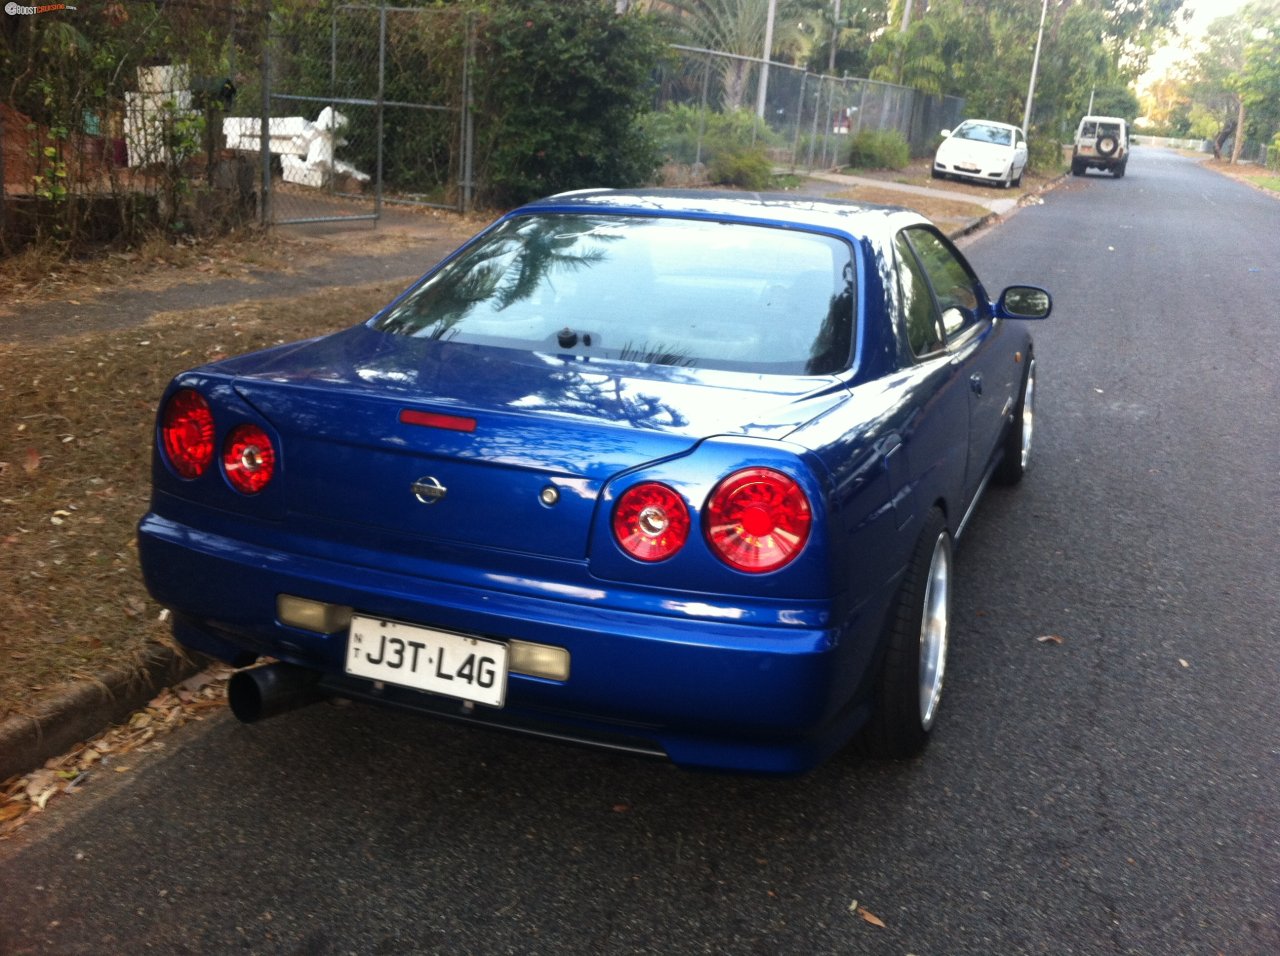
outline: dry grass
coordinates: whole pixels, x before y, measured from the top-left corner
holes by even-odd
[[[214,358],[347,327],[367,316],[401,290],[398,284],[384,282],[348,290],[341,298],[325,293],[281,303],[256,303],[168,315],[130,330],[85,336],[42,347],[0,346],[0,717],[30,711],[32,701],[53,683],[89,676],[141,654],[148,640],[167,640],[167,629],[142,584],[136,561],[135,525],[146,509],[149,494],[153,420],[157,399],[174,373]]]
[[[35,301],[64,300],[70,296],[88,296],[124,286],[157,290],[191,279],[193,274],[242,275],[252,269],[285,270],[298,253],[298,243],[251,228],[237,233],[212,239],[171,242],[158,235],[127,251],[108,251],[83,259],[67,259],[58,249],[30,246],[0,263],[0,310],[11,311],[22,304]]]
[[[1272,193],[1280,193],[1280,172],[1258,164],[1234,164],[1224,161],[1210,159],[1205,163],[1208,168]]]
[[[839,193],[834,197],[884,205],[903,206],[924,215],[936,224],[945,232],[958,225],[985,217],[989,212],[984,206],[935,196],[910,195],[890,189],[867,186],[858,186],[851,190]]]

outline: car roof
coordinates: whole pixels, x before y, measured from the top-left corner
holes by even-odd
[[[1000,128],[1020,131],[1021,127],[1011,124],[1003,122],[977,118],[970,118],[965,120],[959,125],[974,124],[980,124]]]
[[[902,208],[818,197],[799,196],[792,193],[768,193],[689,189],[588,189],[558,194],[528,204],[512,213],[551,212],[606,212],[611,214],[641,216],[648,215],[736,221],[786,226],[790,225],[841,233],[854,237],[879,235],[928,220],[916,213]]]
[[[1122,123],[1127,121],[1120,117],[1097,115],[1088,115],[1083,118],[1081,122],[1099,122]]]

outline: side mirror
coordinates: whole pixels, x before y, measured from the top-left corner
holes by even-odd
[[[1046,290],[1032,286],[1010,286],[1003,291],[996,306],[997,317],[1009,319],[1034,320],[1048,318],[1052,309],[1052,298]]]
[[[940,131],[940,135],[944,138],[948,138],[951,136],[952,130],[948,129],[944,129]]]

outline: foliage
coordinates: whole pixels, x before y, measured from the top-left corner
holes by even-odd
[[[891,28],[875,38],[871,48],[872,77],[942,94],[965,97],[967,115],[1022,124],[1040,21],[1041,4],[1015,0],[934,0],[926,6],[917,3],[907,32]],[[1181,0],[1093,0],[1075,3],[1049,3],[1036,81],[1032,125],[1056,138],[1064,138],[1086,109],[1093,90],[1124,89],[1140,70],[1149,52],[1171,29]],[[898,6],[893,22],[902,15]]]
[[[1244,52],[1243,66],[1236,82],[1240,97],[1247,111],[1249,133],[1264,142],[1270,134],[1280,135],[1280,3],[1268,8],[1262,4],[1256,4],[1246,9],[1246,15],[1254,25]]]
[[[757,59],[762,56],[766,35],[768,0],[668,0],[663,5],[672,35],[686,45]],[[815,42],[825,4],[811,0],[777,0],[770,58],[783,62],[800,62]],[[753,99],[754,89],[749,86],[756,74],[756,65],[748,60],[724,58],[715,61],[720,71],[724,95],[723,108],[728,111],[744,108]]]
[[[203,204],[201,177],[193,176],[190,162],[206,145],[202,115],[193,115],[186,103],[170,107],[138,90],[138,67],[175,63],[188,64],[192,77],[229,76],[238,45],[236,29],[252,32],[257,24],[248,0],[224,0],[218,9],[199,4],[81,4],[30,16],[5,16],[0,47],[0,104],[3,108],[4,178],[9,199],[0,212],[0,252],[13,252],[28,240],[69,255],[98,240],[133,243],[158,224],[154,213],[162,209],[168,226],[193,224],[190,213]],[[156,150],[146,152],[160,162],[122,169],[129,125],[144,110],[156,129]],[[138,135],[127,145],[138,152]]]
[[[479,123],[477,145],[484,201],[503,206],[561,190],[591,186],[627,186],[642,183],[657,167],[657,155],[636,121],[652,100],[652,68],[664,51],[655,19],[644,13],[617,14],[612,0],[525,0],[519,4],[493,3],[480,27],[476,95]]]
[[[1053,175],[1064,170],[1066,166],[1063,156],[1063,147],[1059,137],[1052,130],[1033,128],[1028,135],[1028,169],[1042,175]]]
[[[812,72],[838,76],[869,77],[873,67],[870,57],[874,39],[885,34],[888,23],[888,5],[844,0],[840,6],[839,22],[834,21],[836,5],[830,2],[821,2],[820,28],[817,40],[810,50],[808,68]],[[833,58],[832,53],[833,32],[835,48]]]
[[[763,147],[736,147],[719,152],[710,163],[708,172],[709,178],[713,183],[732,186],[753,191],[761,191],[770,188],[774,181],[772,165]]]
[[[1188,115],[1191,132],[1214,140],[1215,156],[1233,136],[1237,145],[1233,159],[1237,158],[1247,135],[1265,141],[1280,127],[1280,0],[1256,0],[1240,9],[1237,14],[1213,21],[1206,32],[1201,48],[1184,79],[1184,88],[1189,102]]]
[[[723,113],[681,104],[668,104],[663,110],[648,114],[642,121],[642,131],[650,138],[666,161],[689,165],[699,162],[708,163],[724,153],[741,153],[757,146],[767,147],[780,145],[780,138],[765,122],[749,111],[739,110]]]
[[[1092,99],[1092,107],[1090,111],[1093,115],[1112,116],[1123,118],[1132,123],[1141,113],[1141,107],[1135,94],[1128,87],[1116,87],[1107,89],[1098,89]]]
[[[910,160],[908,143],[898,130],[868,130],[859,131],[851,140],[849,154],[849,165],[857,169],[901,169],[907,166]]]

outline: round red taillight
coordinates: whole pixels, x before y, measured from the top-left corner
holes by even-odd
[[[612,523],[614,535],[619,544],[628,554],[642,561],[653,562],[668,558],[680,550],[687,540],[691,523],[687,505],[677,492],[665,485],[653,482],[647,482],[628,489],[619,499],[614,508]]]
[[[172,469],[183,478],[193,479],[203,474],[214,458],[214,420],[207,401],[197,392],[191,389],[184,389],[175,393],[168,402],[163,412],[160,426],[162,447]]]
[[[773,571],[787,564],[799,554],[808,539],[811,522],[810,502],[796,481],[782,473],[768,468],[748,468],[728,476],[712,492],[705,509],[704,528],[713,552],[724,562],[736,569],[754,573]]]
[[[223,465],[229,483],[237,490],[245,494],[256,494],[264,488],[275,474],[276,452],[269,437],[261,427],[250,424],[242,424],[233,429],[226,439],[223,449]]]

